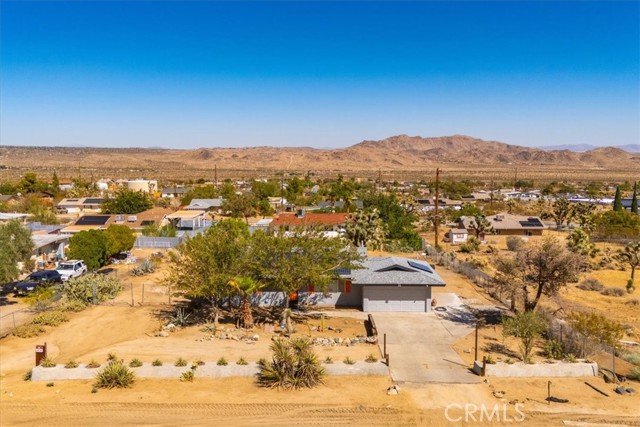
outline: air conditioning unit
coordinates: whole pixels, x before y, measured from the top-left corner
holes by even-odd
[[[138,221],[137,220],[137,216],[135,215],[130,215],[129,217],[128,215],[127,221],[131,223]]]

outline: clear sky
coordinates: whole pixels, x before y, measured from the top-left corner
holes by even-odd
[[[1,1],[0,144],[6,145],[154,146],[177,148],[266,145],[281,146],[345,147],[366,139],[379,139],[398,134],[429,136],[463,134],[520,145],[585,144],[606,145],[640,143],[640,2],[520,2],[516,1],[466,2],[231,2]]]

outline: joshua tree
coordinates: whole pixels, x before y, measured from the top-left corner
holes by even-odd
[[[230,281],[229,283],[234,289],[238,295],[242,298],[240,320],[241,326],[248,329],[253,327],[253,318],[252,314],[250,296],[265,286],[262,283],[258,282],[251,277],[241,276]]]
[[[495,232],[490,222],[483,216],[480,215],[475,217],[471,225],[474,230],[476,237],[480,239],[481,235],[488,234]]]
[[[378,210],[374,209],[363,211],[359,211],[351,215],[349,220],[346,225],[346,236],[355,246],[366,246],[370,249],[381,249],[386,232],[384,225],[379,215]]]
[[[627,289],[629,293],[633,292],[635,289],[634,281],[635,277],[635,270],[640,264],[640,240],[634,241],[636,242],[631,242],[625,246],[624,250],[621,251],[618,256],[619,260],[629,264],[631,268],[631,275],[629,280],[627,284]]]

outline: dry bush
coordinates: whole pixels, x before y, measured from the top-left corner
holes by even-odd
[[[626,290],[622,288],[607,288],[602,291],[601,294],[607,296],[612,296],[619,297],[623,296],[627,294]]]
[[[29,338],[38,336],[47,331],[42,325],[35,324],[31,324],[22,325],[15,328],[12,334],[20,338]]]
[[[604,285],[598,280],[594,278],[588,278],[584,280],[578,285],[577,284],[577,288],[587,291],[601,291],[604,289]]]
[[[39,313],[35,316],[32,323],[37,325],[52,326],[57,326],[69,320],[64,312],[57,310]]]

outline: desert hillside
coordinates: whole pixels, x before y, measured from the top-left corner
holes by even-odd
[[[189,175],[191,171],[211,170],[215,166],[222,171],[318,171],[370,172],[380,170],[402,172],[423,171],[437,167],[459,169],[495,171],[538,169],[592,172],[599,174],[605,173],[627,176],[640,167],[640,154],[627,152],[613,147],[598,148],[585,152],[576,152],[567,150],[551,151],[483,140],[461,135],[428,138],[399,135],[379,141],[364,141],[346,148],[336,149],[317,149],[306,147],[289,147],[281,148],[261,146],[244,148],[201,148],[188,150],[150,149],[46,147],[20,147],[6,146],[0,148],[0,174],[6,175],[27,169],[64,171],[88,169],[99,171],[113,171],[119,174],[166,171],[172,176]]]

